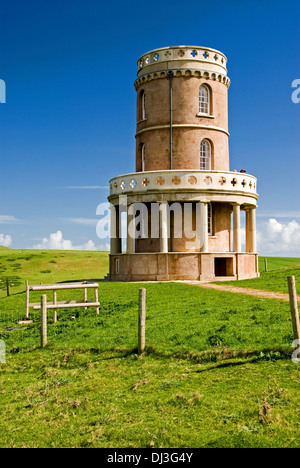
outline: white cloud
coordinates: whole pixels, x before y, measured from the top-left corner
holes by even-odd
[[[60,230],[55,233],[50,234],[49,238],[44,237],[40,243],[33,246],[33,249],[38,249],[61,250],[108,250],[109,246],[106,244],[98,246],[95,245],[94,241],[90,240],[81,245],[74,245],[71,240],[67,240],[63,238],[63,234]]]
[[[4,215],[0,215],[0,224],[20,224],[21,222],[22,221],[18,219],[14,216]]]
[[[97,219],[89,218],[64,218],[64,220],[75,224],[90,226],[96,226],[96,225],[98,221]]]
[[[300,224],[295,220],[285,223],[281,223],[274,218],[270,218],[269,220],[258,227],[257,234],[258,251],[262,254],[276,255],[281,256],[283,255],[300,256]]]
[[[6,247],[10,247],[12,243],[12,237],[10,235],[0,234],[0,245]]]

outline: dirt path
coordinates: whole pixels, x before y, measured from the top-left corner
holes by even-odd
[[[237,287],[229,285],[220,285],[209,283],[187,282],[185,283],[196,285],[200,287],[211,289],[220,290],[235,293],[243,294],[260,297],[268,299],[275,299],[280,300],[289,301],[289,295],[287,294],[276,292],[266,291],[254,289]],[[298,296],[298,300],[300,303],[300,296]]]

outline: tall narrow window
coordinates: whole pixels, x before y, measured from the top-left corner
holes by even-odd
[[[143,143],[141,146],[141,153],[142,167],[142,171],[143,173],[146,169],[145,170],[146,164],[145,165],[146,161],[145,162],[146,155],[145,146]]]
[[[212,217],[212,207],[211,203],[208,203],[208,235],[212,235],[213,234]]]
[[[141,93],[141,110],[142,110],[141,114],[141,118],[142,120],[146,119],[146,95],[144,90],[142,90]]]
[[[208,140],[204,139],[201,143],[200,152],[200,170],[211,170],[211,144]]]
[[[199,89],[199,113],[204,114],[210,114],[210,89],[205,85],[201,85]]]

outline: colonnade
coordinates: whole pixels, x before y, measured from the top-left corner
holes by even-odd
[[[163,201],[159,203],[159,239],[160,253],[168,253],[168,201]],[[255,207],[250,207],[245,209],[246,215],[246,253],[256,253],[256,216]],[[200,205],[200,253],[209,253],[208,212],[208,202],[200,202]],[[119,206],[115,206],[115,211],[111,217],[111,254],[115,254],[122,253],[122,241],[120,231],[120,219]],[[241,205],[237,203],[232,205],[233,211],[233,253],[242,253],[241,228]],[[131,254],[135,253],[135,241],[134,204],[130,204],[127,208],[127,254]]]

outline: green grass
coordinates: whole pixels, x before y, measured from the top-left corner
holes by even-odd
[[[0,247],[0,252],[6,252],[6,253],[10,251],[11,251],[13,250],[7,247],[1,246]]]
[[[55,283],[65,281],[73,281],[87,279],[101,279],[105,277],[108,271],[108,252],[70,251],[52,251],[24,250],[18,251],[9,249],[0,251],[0,277],[8,275],[18,276],[24,284],[15,288],[11,287],[12,293],[16,293],[24,291],[25,281],[28,280],[29,284],[50,283]],[[0,298],[6,296],[6,291],[0,291]]]
[[[217,284],[222,284],[240,287],[257,289],[288,294],[288,287],[287,276],[295,276],[296,284],[300,286],[300,258],[276,258],[268,257],[268,271],[264,272],[264,258],[259,258],[260,278],[235,281],[217,282]],[[300,295],[300,289],[299,290]]]
[[[48,347],[40,349],[40,312],[31,313],[32,324],[19,326],[18,321],[24,319],[25,305],[24,287],[13,288],[11,297],[0,296],[0,337],[6,344],[6,364],[0,364],[0,447],[179,447],[300,447],[298,436],[300,395],[298,390],[300,381],[299,367],[291,361],[292,328],[288,303],[205,289],[180,283],[137,284],[100,282],[99,293],[101,304],[99,317],[92,309],[59,310],[58,324],[53,324],[50,312],[48,322]],[[5,273],[38,283],[100,278],[107,273],[107,253],[22,251],[0,254],[0,267],[6,267]],[[147,288],[146,353],[137,356],[138,293],[141,286]],[[81,298],[82,292],[67,291],[59,293],[59,299]],[[38,302],[41,293],[32,293],[31,300]],[[265,274],[278,274],[280,270]]]
[[[191,361],[175,358],[160,358],[152,355],[140,357],[110,351],[102,355],[71,349],[67,352],[51,348],[47,350],[14,355],[8,364],[0,366],[0,414],[1,420],[0,447],[101,447],[155,447],[171,448],[198,447],[299,447],[298,433],[300,396],[299,391],[300,375],[297,367],[289,361],[268,361],[237,359],[222,363],[199,364]],[[261,417],[264,405],[267,413]]]
[[[291,268],[295,267],[296,268],[300,267],[300,259],[298,258],[288,257],[259,257],[259,271],[261,272],[265,271],[265,264],[264,259],[266,258],[267,260],[267,266],[268,270],[275,270],[283,268]]]
[[[209,290],[189,285],[175,283],[157,284],[147,284],[147,343],[160,353],[191,352],[201,352],[218,348],[226,348],[239,351],[249,351],[269,349],[280,347],[288,348],[292,340],[292,331],[290,321],[290,312],[288,303]],[[111,283],[100,283],[99,292],[101,304],[100,315],[96,316],[94,309],[70,309],[58,312],[59,320],[57,324],[52,323],[50,310],[48,331],[49,341],[58,346],[64,345],[88,349],[92,347],[102,351],[118,347],[131,349],[137,346],[138,295],[141,284]],[[40,312],[30,313],[34,323],[24,328],[18,325],[18,321],[24,320],[25,293],[21,293],[1,300],[0,338],[5,339],[8,348],[17,347],[24,350],[39,344]],[[58,300],[80,299],[82,292],[59,292]],[[40,293],[31,293],[30,300],[39,302]]]

